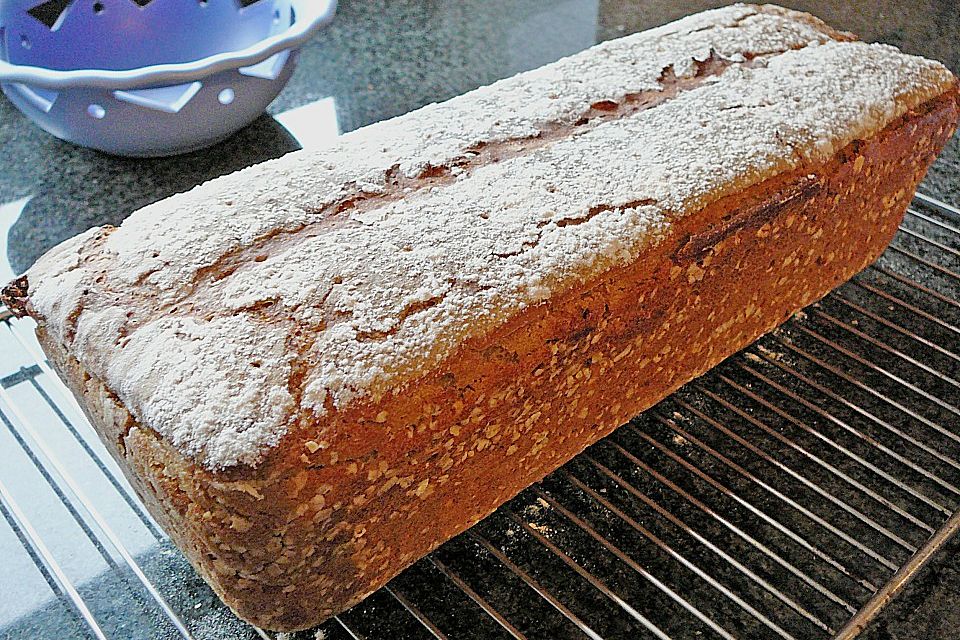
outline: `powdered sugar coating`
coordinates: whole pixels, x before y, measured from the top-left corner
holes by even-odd
[[[467,339],[484,335],[529,306],[632,260],[661,237],[672,219],[694,211],[720,197],[808,161],[823,160],[855,138],[869,136],[911,107],[940,94],[954,80],[942,66],[878,45],[832,42],[806,22],[738,5],[597,47],[589,52],[350,135],[332,149],[297,153],[214,182],[136,213],[114,234],[91,232],[48,255],[29,273],[32,305],[89,371],[102,378],[139,420],[212,469],[256,462],[283,434],[297,409],[321,414],[346,407],[360,397],[377,398],[429,372]],[[727,59],[788,51],[755,68],[734,65],[721,76],[649,110],[608,122],[504,161],[462,173],[453,183],[422,190],[328,226],[316,224],[215,280],[194,279],[223,256],[279,229],[297,229],[317,219],[312,212],[356,189],[374,194],[387,188],[391,166],[412,177],[428,166],[445,166],[477,144],[534,136],[546,123],[573,122],[593,103],[657,89],[665,66],[681,76],[712,52]],[[288,375],[296,364],[306,371],[297,408]],[[287,347],[298,328],[313,339],[296,350]]]

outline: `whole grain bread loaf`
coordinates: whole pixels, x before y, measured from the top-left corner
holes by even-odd
[[[134,213],[120,228],[95,228],[53,249],[3,293],[6,305],[37,320],[39,340],[149,508],[220,596],[239,616],[268,629],[308,628],[362,599],[407,566],[638,413],[772,328],[873,261],[889,242],[921,176],[955,128],[958,117],[958,82],[943,66],[835,31],[810,16],[777,8],[736,5],[624,38],[445,102],[349,134],[329,148],[298,152],[208,183]]]

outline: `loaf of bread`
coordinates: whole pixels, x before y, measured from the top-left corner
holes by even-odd
[[[894,233],[919,180],[958,123],[958,82],[943,66],[835,31],[810,16],[777,8],[736,5],[600,45],[567,59],[348,135],[329,148],[298,152],[208,183],[136,212],[118,228],[95,228],[53,249],[3,293],[7,306],[37,319],[39,341],[150,509],[218,594],[240,617],[272,630],[307,628],[361,600],[407,566],[672,391],[773,328],[877,258]]]

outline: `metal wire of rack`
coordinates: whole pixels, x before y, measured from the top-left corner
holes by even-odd
[[[357,607],[296,638],[452,638],[839,638],[853,638],[960,527],[960,209],[919,194],[892,244],[880,261],[780,328],[632,421],[459,537],[424,558]],[[0,442],[6,461],[0,469],[0,548],[13,568],[0,584],[34,594],[38,604],[0,629],[2,637],[32,638],[55,628],[59,638],[277,638],[235,619],[200,581],[144,508],[40,352],[29,323],[2,314],[0,350],[14,355],[0,379]]]

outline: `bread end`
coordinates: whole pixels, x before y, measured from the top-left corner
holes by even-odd
[[[23,317],[29,315],[28,306],[28,292],[29,284],[26,274],[11,281],[0,290],[0,303],[6,306],[9,313],[16,317]]]

